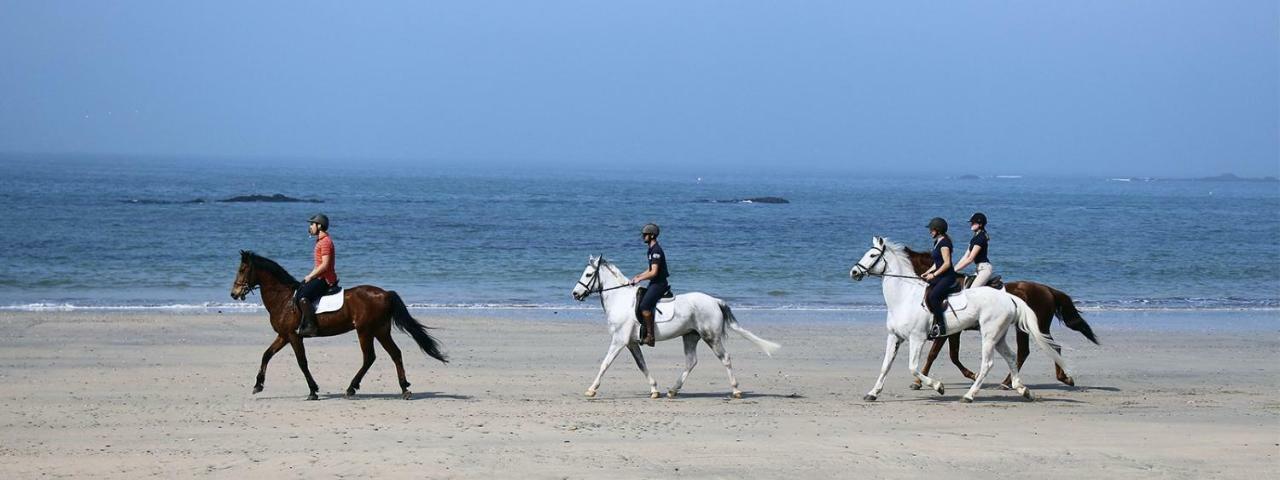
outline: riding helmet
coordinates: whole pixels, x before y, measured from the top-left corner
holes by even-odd
[[[944,218],[938,217],[934,217],[928,223],[927,227],[940,233],[941,234],[947,234],[948,225]]]
[[[987,219],[984,213],[980,212],[973,214],[969,220],[970,223],[976,223],[983,227],[985,227],[987,223]]]
[[[652,223],[646,223],[642,228],[642,235],[649,235],[658,236],[660,232],[659,225]]]
[[[308,223],[318,224],[321,231],[326,231],[329,227],[329,220],[327,216],[323,214],[315,214],[309,218]]]

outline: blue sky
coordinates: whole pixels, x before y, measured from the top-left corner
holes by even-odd
[[[257,158],[284,163],[304,159],[540,167],[626,165],[642,168],[757,169],[792,172],[835,170],[898,173],[976,174],[1035,173],[1180,176],[1219,174],[1280,175],[1280,1],[901,2],[600,1],[332,2],[98,2],[0,1],[0,152],[119,154],[182,158]]]

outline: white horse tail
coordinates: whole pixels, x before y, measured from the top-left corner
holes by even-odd
[[[781,348],[779,344],[763,339],[742,327],[738,323],[729,306],[722,300],[717,299],[718,304],[722,313],[725,323],[728,327],[753,343],[769,356]]]
[[[1013,295],[1008,295],[1015,305],[1017,316],[1018,327],[1028,334],[1065,373],[1067,369],[1065,360],[1058,351],[1060,345],[1053,338],[1048,336],[1040,329],[1037,314],[1020,298]]]

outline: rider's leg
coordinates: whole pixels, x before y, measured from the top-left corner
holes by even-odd
[[[989,263],[980,263],[975,265],[975,278],[970,288],[982,286],[985,286],[992,277],[993,275],[993,266]]]
[[[324,279],[316,278],[302,285],[299,289],[299,298],[297,302],[297,306],[300,313],[300,318],[298,330],[298,334],[303,337],[311,337],[318,334],[318,328],[315,317],[315,303],[323,294],[327,290],[328,286]]]
[[[945,275],[934,279],[930,288],[926,303],[930,312],[933,314],[933,325],[927,337],[929,339],[934,339],[946,336],[945,325],[945,311],[942,306],[943,301],[946,297],[950,288],[954,281],[952,275]]]

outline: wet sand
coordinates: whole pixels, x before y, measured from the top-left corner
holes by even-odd
[[[738,313],[744,326],[784,347],[773,359],[732,333],[727,347],[746,398],[731,401],[724,369],[704,345],[699,350],[701,361],[678,399],[649,400],[647,385],[626,352],[613,364],[596,399],[583,397],[608,343],[604,324],[577,320],[520,321],[517,315],[415,313],[434,329],[453,362],[445,366],[423,355],[406,335],[396,334],[416,397],[401,401],[392,364],[382,350],[355,399],[341,396],[360,362],[354,335],[307,341],[311,369],[321,387],[321,401],[302,401],[307,389],[288,347],[271,362],[264,393],[250,394],[263,349],[273,338],[263,314],[168,314],[125,312],[4,312],[0,322],[0,478],[265,477],[476,477],[521,478],[757,477],[873,478],[927,475],[968,478],[1029,474],[1047,478],[1246,478],[1280,467],[1280,338],[1274,312],[1247,328],[1160,328],[1095,314],[1089,317],[1104,344],[1096,347],[1057,323],[1053,328],[1079,386],[1058,385],[1046,356],[1034,351],[1023,375],[1039,399],[1028,403],[1012,392],[985,388],[972,405],[957,402],[969,383],[945,360],[934,371],[947,384],[946,395],[910,390],[905,351],[901,353],[878,402],[860,400],[875,380],[883,353],[884,329],[875,322],[755,322],[750,311]],[[679,374],[684,359],[678,340],[643,350],[663,392]],[[969,368],[977,368],[976,334],[969,334],[964,354]],[[988,381],[991,387],[1008,372],[998,360]]]

